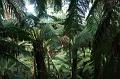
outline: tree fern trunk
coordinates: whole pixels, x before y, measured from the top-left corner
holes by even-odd
[[[110,56],[104,68],[104,70],[103,74],[104,78],[102,79],[120,79],[120,73],[119,75],[120,71],[120,32],[119,32],[114,39],[112,43],[111,51],[110,52]]]
[[[37,79],[47,79],[47,73],[45,63],[44,61],[45,57],[44,59],[45,52],[43,46],[43,42],[40,40],[38,39],[34,41],[33,45],[35,54],[35,58],[37,67],[37,76],[38,74]]]
[[[72,63],[72,79],[77,79],[77,49],[74,49],[72,52],[72,60],[73,58]]]

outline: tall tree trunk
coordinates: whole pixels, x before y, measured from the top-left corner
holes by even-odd
[[[39,40],[41,39],[36,39],[33,44],[35,54],[35,58],[37,67],[37,76],[38,74],[37,79],[47,79],[47,72],[44,60],[45,59],[44,54],[45,56],[45,52],[43,46],[43,41]]]
[[[103,74],[104,78],[102,79],[120,79],[120,73],[119,75],[120,71],[120,32],[119,32],[114,39],[112,43],[112,46],[110,52],[110,56],[107,60],[107,62],[104,68],[104,70]]]
[[[110,23],[111,13],[113,12],[108,12],[104,13],[107,14],[105,18],[102,19],[100,25],[99,23],[98,29],[95,36],[93,44],[92,56],[95,69],[94,68],[95,72],[95,78],[93,79],[102,79],[103,75],[102,76],[103,72],[102,71],[104,63],[103,65],[103,63],[105,54],[110,52],[109,51],[109,50],[111,46],[112,42],[112,38],[111,34],[112,36],[112,31]]]
[[[72,54],[72,79],[77,79],[77,49],[75,49],[77,48],[73,49]]]
[[[95,36],[95,38],[93,44],[93,48],[92,52],[93,56],[93,60],[95,69],[94,68],[95,72],[95,78],[93,79],[120,79],[120,78],[114,78],[115,76],[113,78],[113,74],[118,74],[113,71],[114,70],[113,61],[115,62],[116,56],[115,58],[110,56],[112,55],[110,54],[113,54],[112,49],[114,45],[115,47],[116,45],[115,51],[114,49],[113,51],[115,52],[119,50],[117,49],[116,48],[118,48],[119,45],[117,45],[118,41],[117,44],[115,41],[113,44],[113,39],[114,41],[117,34],[118,33],[120,28],[119,27],[115,21],[118,21],[119,17],[117,15],[117,9],[116,11],[115,6],[117,6],[116,2],[114,2],[115,0],[112,1],[112,2],[108,0],[104,6],[105,10],[103,15],[103,19],[102,19],[100,24],[99,24],[97,32]],[[115,10],[116,12],[116,13],[114,12]],[[119,60],[120,59],[116,60],[119,61]],[[118,17],[115,17],[116,16]]]

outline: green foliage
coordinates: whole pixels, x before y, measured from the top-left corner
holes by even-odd
[[[16,40],[22,40],[20,41],[25,40],[30,40],[32,39],[28,36],[31,35],[24,30],[18,27],[2,27],[0,28],[1,32],[0,35],[1,37],[5,37],[5,38],[9,37]]]
[[[37,7],[36,7],[38,10],[38,14],[39,12],[38,17],[44,16],[45,13],[46,15],[46,9],[45,11],[46,7],[46,0],[36,0]]]
[[[83,1],[85,0],[71,0],[68,11],[69,12],[65,22],[65,31],[66,33],[64,34],[70,35],[70,38],[73,34],[73,37],[76,33],[77,35],[77,32],[82,30],[84,27],[82,26],[83,20],[85,16],[85,14],[87,10],[87,9],[89,6],[89,1],[87,0]]]
[[[62,0],[54,0],[54,10],[56,11],[60,11],[62,7]]]
[[[47,7],[47,0],[29,0],[34,3],[37,10],[36,12],[38,15],[36,16],[30,15],[26,13],[23,9],[25,9],[25,0],[4,0],[7,5],[9,5],[7,10],[12,10],[13,12],[14,17],[9,19],[10,20],[3,20],[5,19],[4,15],[5,15],[2,0],[0,0],[0,71],[2,75],[8,74],[10,77],[10,72],[15,77],[10,79],[19,79],[17,78],[24,79],[31,79],[29,75],[35,74],[38,72],[37,67],[37,65],[35,61],[35,53],[34,48],[38,51],[42,51],[43,49],[42,54],[44,53],[43,61],[45,61],[48,71],[49,76],[48,74],[49,79],[51,79],[50,76],[53,79],[65,79],[65,78],[69,79],[73,76],[73,72],[75,72],[76,78],[81,79],[94,79],[92,78],[98,79],[98,77],[103,77],[103,79],[110,79],[109,74],[110,74],[115,77],[117,77],[114,75],[120,76],[116,74],[119,73],[119,66],[120,61],[119,56],[119,47],[120,39],[119,41],[120,31],[119,23],[120,21],[120,11],[119,4],[120,4],[119,0],[71,0],[69,5],[68,14],[65,19],[61,18],[62,17],[58,18],[47,14],[46,5]],[[54,6],[54,10],[59,12],[60,10],[61,12],[62,4],[62,0],[52,0]],[[70,39],[66,48],[63,44],[59,44],[61,43],[60,38],[64,35],[66,35]],[[34,47],[32,43],[37,42],[38,39],[41,40],[38,44],[40,43],[40,45],[37,45],[37,43]],[[90,10],[89,9],[90,2],[91,4],[92,2],[92,6]],[[89,11],[87,18],[84,17],[86,17],[86,13],[89,10]],[[66,41],[66,39],[65,38],[62,42]],[[41,49],[38,47],[44,47]],[[12,72],[14,72],[15,69],[16,74]],[[44,59],[46,56],[45,60]],[[72,71],[72,76],[71,74]],[[101,75],[103,76],[98,76]]]

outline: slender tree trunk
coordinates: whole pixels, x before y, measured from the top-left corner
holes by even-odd
[[[35,58],[37,67],[37,76],[38,74],[37,79],[47,79],[47,73],[45,63],[44,61],[45,57],[44,59],[45,52],[43,46],[43,41],[42,41],[38,39],[34,41],[33,45],[35,54]]]
[[[72,63],[72,79],[77,79],[77,49],[74,49],[72,52],[72,60],[73,58]]]
[[[32,79],[37,79],[35,78],[36,76],[36,65],[35,58],[33,62],[32,74]]]
[[[50,70],[50,59],[48,55],[47,59],[48,57],[48,73]]]

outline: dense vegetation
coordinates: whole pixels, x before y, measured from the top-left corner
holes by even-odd
[[[0,79],[120,79],[120,57],[119,59],[120,53],[120,14],[120,0],[0,0]],[[32,5],[34,6],[34,12],[29,11],[33,9],[28,7]]]

